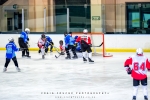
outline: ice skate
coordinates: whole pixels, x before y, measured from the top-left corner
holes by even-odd
[[[22,55],[22,58],[25,58],[26,56],[27,55]]]
[[[92,63],[95,61],[91,60],[91,58],[88,58],[89,62]]]
[[[68,54],[66,58],[65,56],[65,59],[71,59],[71,58]]]
[[[144,96],[144,100],[148,100],[148,97],[146,96]]]
[[[135,97],[134,95],[132,100],[136,100],[136,95]]]
[[[86,62],[87,62],[87,59],[83,57],[83,61]]]
[[[6,66],[5,68],[4,66],[3,72],[6,72],[7,70]]]
[[[30,58],[32,57],[28,55],[25,57]]]
[[[16,67],[16,70],[19,72],[22,70],[18,67]]]
[[[75,55],[71,58],[76,59],[79,57],[76,55]]]
[[[42,55],[42,59],[45,59],[45,55]]]

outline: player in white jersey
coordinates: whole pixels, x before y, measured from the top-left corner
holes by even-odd
[[[150,71],[150,63],[147,57],[143,56],[143,50],[140,48],[139,47],[136,51],[136,55],[135,55],[131,57],[130,57],[125,61],[124,66],[128,74],[132,74],[131,75],[133,79],[133,88],[134,86],[133,95],[133,99],[131,100],[136,100],[137,93],[138,91],[138,87],[140,84],[141,83],[143,88],[144,98],[144,100],[148,100],[148,96],[147,85],[147,70]]]
[[[40,39],[38,41],[38,46],[41,50],[43,60],[45,57],[45,48],[46,40],[46,36],[43,34],[42,34]]]
[[[60,52],[61,55],[65,55],[65,46],[63,45],[63,41],[61,40],[59,41],[60,47],[61,54]]]

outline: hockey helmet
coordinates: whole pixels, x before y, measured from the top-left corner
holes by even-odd
[[[65,38],[68,34],[67,32],[64,32],[64,33]]]
[[[69,35],[72,36],[72,32],[69,32]]]
[[[14,40],[11,36],[8,40],[10,42],[14,42]]]
[[[79,36],[75,36],[75,39],[79,38],[77,37]]]
[[[63,40],[60,40],[59,43],[61,45],[63,45]]]
[[[139,55],[143,55],[143,51],[142,48],[138,48],[136,51],[136,54]]]
[[[72,34],[72,32],[69,32],[69,34]]]
[[[46,38],[45,34],[43,34],[42,33],[41,38]]]
[[[30,33],[30,29],[28,28],[26,28],[25,31],[26,32],[29,34]]]
[[[88,33],[88,31],[89,30],[85,29],[84,28],[83,33]]]

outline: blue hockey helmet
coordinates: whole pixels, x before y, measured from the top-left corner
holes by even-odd
[[[79,36],[75,36],[75,39],[79,38],[77,37]]]

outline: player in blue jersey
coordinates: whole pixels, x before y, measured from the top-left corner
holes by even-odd
[[[28,28],[26,28],[24,32],[21,32],[20,36],[18,41],[19,43],[20,48],[27,48],[23,50],[22,53],[22,57],[26,57],[30,58],[32,56],[29,56],[29,52],[28,43],[29,40],[28,35],[30,33],[30,29]],[[27,55],[25,55],[26,52]]]
[[[75,40],[72,36],[72,32],[69,32],[69,34],[64,34],[65,36],[65,50],[67,55],[66,59],[71,59],[71,58],[69,51],[71,48],[71,52],[72,51],[74,56],[72,58],[74,59],[78,58],[77,53],[76,55],[76,50],[74,49],[76,49],[74,45],[75,45]]]
[[[54,44],[52,40],[49,36],[46,36],[46,39],[50,46],[50,52],[53,52],[53,46]]]
[[[4,72],[8,71],[7,70],[8,64],[9,64],[11,59],[12,59],[15,65],[18,72],[20,71],[20,68],[19,68],[16,56],[15,52],[17,51],[21,51],[21,50],[19,47],[18,49],[14,42],[14,40],[15,39],[11,38],[10,37],[9,42],[10,43],[6,44],[6,60],[3,71]]]

